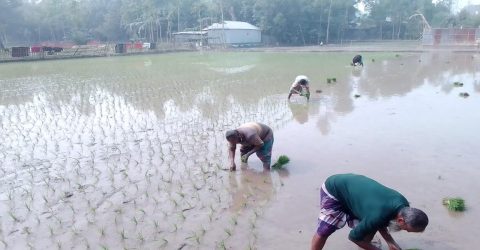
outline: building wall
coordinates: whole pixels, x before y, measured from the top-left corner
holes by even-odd
[[[467,28],[465,29],[433,29],[427,32],[424,32],[422,40],[423,45],[431,46],[454,45],[454,46],[459,45],[476,45],[480,40],[480,29]]]
[[[224,30],[218,29],[213,30],[208,30],[208,40],[209,44],[250,44],[261,43],[261,30],[234,30],[228,29]]]

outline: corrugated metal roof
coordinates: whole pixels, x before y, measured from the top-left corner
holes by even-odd
[[[208,33],[205,31],[186,31],[184,32],[179,32],[171,33],[174,35],[204,35]]]
[[[202,30],[226,29],[232,29],[251,30],[260,30],[259,28],[251,24],[246,22],[232,21],[224,21],[222,26],[222,23],[215,23],[208,27]]]

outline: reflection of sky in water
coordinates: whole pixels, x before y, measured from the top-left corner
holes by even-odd
[[[409,55],[372,62],[366,59],[365,67],[352,69],[344,66],[350,55],[340,53],[336,62],[331,55],[261,54],[247,53],[235,62],[235,55],[198,55],[192,58],[173,55],[109,59],[65,61],[63,71],[58,71],[59,62],[26,63],[18,65],[0,65],[0,74],[5,77],[0,80],[0,142],[1,180],[13,187],[27,183],[30,177],[27,171],[15,176],[15,170],[24,166],[36,166],[47,171],[39,172],[37,178],[65,176],[74,179],[73,171],[79,166],[85,169],[95,166],[102,181],[110,178],[108,168],[125,165],[130,169],[115,169],[112,173],[120,175],[124,170],[145,185],[145,176],[154,173],[158,180],[172,179],[186,187],[177,185],[171,193],[156,198],[168,204],[172,194],[194,192],[204,186],[220,191],[213,198],[207,189],[199,191],[200,201],[189,201],[198,205],[196,223],[207,223],[210,207],[201,203],[207,201],[219,207],[256,216],[256,212],[243,208],[254,200],[267,201],[276,194],[270,189],[281,181],[277,174],[267,175],[247,170],[232,176],[218,169],[226,164],[224,131],[249,121],[258,121],[268,124],[276,131],[302,137],[305,131],[288,130],[289,125],[296,124],[302,128],[314,127],[308,139],[319,133],[323,138],[318,144],[327,143],[324,148],[333,148],[345,145],[378,145],[372,149],[366,146],[358,152],[386,157],[391,149],[409,153],[420,158],[424,154],[450,154],[449,149],[437,145],[465,145],[457,154],[470,152],[467,146],[476,147],[475,136],[470,133],[476,130],[480,119],[474,107],[479,107],[478,95],[480,91],[478,61],[469,55],[443,55],[431,54]],[[290,103],[286,100],[291,81],[300,71],[311,78],[312,97],[308,104],[297,96]],[[100,181],[96,193],[100,196],[111,191],[111,187]],[[322,81],[331,76],[337,77],[337,83],[330,85]],[[280,140],[276,140],[275,147],[291,152]],[[251,170],[262,165],[258,160],[252,158]],[[59,184],[56,199],[68,187]],[[4,198],[9,191],[7,186],[1,186],[0,193]],[[470,98],[459,98],[460,92],[470,92]],[[453,81],[464,82],[464,87],[453,87]],[[405,141],[416,142],[423,139],[423,144],[413,143],[406,148]],[[180,235],[187,237],[192,232],[179,230]],[[206,181],[194,178],[202,175],[209,176]],[[45,191],[43,184],[38,184],[38,192]],[[186,219],[186,229],[194,223]],[[245,231],[251,218],[245,218]],[[102,220],[113,221],[112,217],[104,216]],[[88,178],[83,184],[94,184]],[[230,222],[220,221],[221,227]],[[94,66],[91,62],[105,62]],[[224,215],[216,210],[216,216]]]
[[[256,66],[254,65],[246,65],[238,67],[222,68],[209,68],[212,70],[221,73],[230,74],[243,73],[248,71],[254,68]]]
[[[421,99],[404,98],[394,100],[399,106],[409,106],[424,99],[429,100],[446,98],[438,95],[440,91],[454,97],[442,102],[454,104],[464,101],[458,94],[465,92],[470,93],[470,99],[473,93],[478,93],[479,85],[476,79],[480,77],[476,60],[467,54],[440,55],[436,54],[413,54],[391,59],[365,63],[365,67],[351,67],[345,70],[345,75],[337,77],[338,81],[334,84],[318,83],[312,82],[312,98],[307,107],[300,108],[298,96],[291,102],[289,107],[295,121],[302,124],[308,121],[310,116],[314,117],[318,127],[322,134],[328,134],[337,116],[343,116],[362,111],[356,108],[368,105],[384,105],[395,97],[410,96],[421,91]],[[453,83],[457,81],[464,83],[464,87],[455,87]],[[362,116],[370,117],[369,113]],[[314,92],[321,89],[321,93]]]

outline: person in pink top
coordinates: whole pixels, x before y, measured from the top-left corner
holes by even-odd
[[[241,154],[241,161],[245,163],[247,162],[250,155],[255,153],[263,163],[264,169],[270,169],[271,159],[271,155],[274,139],[272,129],[264,124],[256,122],[249,122],[251,123],[246,123],[235,129],[226,132],[226,138],[229,143],[229,151],[230,171],[236,171],[236,165],[234,159],[235,158],[236,144],[241,144],[240,152]]]

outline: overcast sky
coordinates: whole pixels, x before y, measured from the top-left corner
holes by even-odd
[[[480,4],[480,0],[457,0],[457,6],[454,5],[453,8],[454,6],[454,11],[457,12],[461,10],[461,9],[467,5],[472,4]]]

